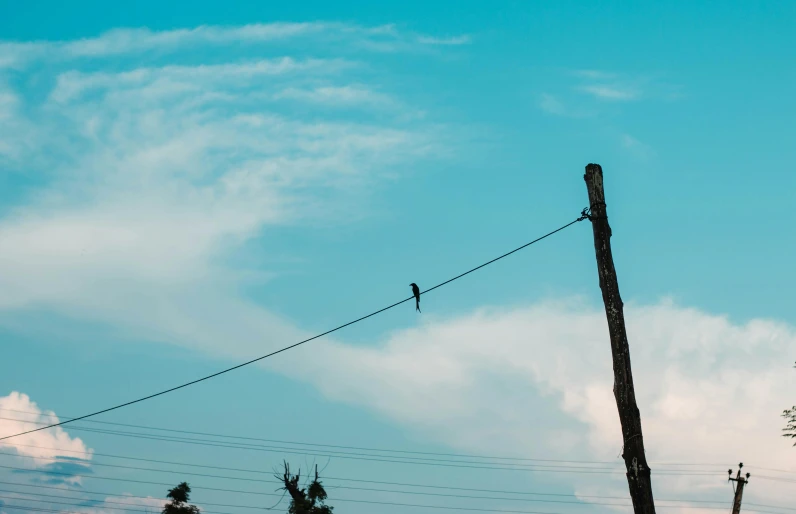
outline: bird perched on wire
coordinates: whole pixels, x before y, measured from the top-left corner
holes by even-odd
[[[416,301],[416,311],[418,312],[422,312],[420,309],[419,305],[420,301],[420,292],[419,288],[415,283],[411,283],[410,285],[412,289],[412,291]]]

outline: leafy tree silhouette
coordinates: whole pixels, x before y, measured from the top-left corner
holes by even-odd
[[[784,432],[783,437],[791,438],[792,439],[796,439],[796,406],[794,406],[789,409],[784,410],[782,415],[786,420],[786,426],[783,430]],[[796,442],[794,442],[794,446],[796,446]]]
[[[168,492],[167,497],[171,499],[164,507],[161,514],[199,514],[200,509],[194,505],[188,504],[191,489],[186,482],[182,482]]]
[[[314,479],[307,489],[299,488],[300,475],[300,471],[295,475],[291,475],[289,465],[285,460],[284,465],[284,472],[282,476],[276,475],[276,478],[284,483],[284,487],[280,489],[287,491],[291,497],[291,502],[288,510],[288,514],[332,514],[333,508],[324,504],[327,494],[320,481],[316,464]]]

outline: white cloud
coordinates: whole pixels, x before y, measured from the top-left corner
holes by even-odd
[[[300,39],[314,43],[345,43],[355,47],[379,51],[392,51],[411,48],[418,45],[460,45],[470,42],[469,36],[442,38],[399,31],[392,25],[369,27],[333,22],[318,22],[298,23],[276,22],[238,26],[203,26],[160,31],[155,31],[145,28],[119,28],[108,31],[98,36],[69,41],[34,41],[30,42],[0,41],[0,68],[20,68],[32,61],[42,59],[60,60],[83,59],[93,59],[147,53],[167,54],[196,49],[202,46],[215,46],[250,45]]]
[[[146,28],[119,28],[108,31],[96,37],[67,41],[0,42],[0,68],[18,68],[33,60],[44,59],[52,59],[97,58],[153,51],[170,53],[199,45],[223,45],[233,43],[259,43],[319,34],[329,32],[369,34],[369,30],[340,24],[318,23],[271,23],[229,27],[209,26],[201,26],[189,29],[178,29],[162,31],[153,31]]]
[[[576,76],[589,79],[596,80],[605,80],[612,79],[616,77],[615,73],[608,72],[600,70],[595,70],[576,70],[571,73]]]
[[[237,27],[201,26],[190,29],[179,29],[163,31],[152,31],[146,28],[136,29],[115,29],[107,32],[98,37],[66,42],[62,44],[62,49],[65,54],[77,57],[93,57],[115,55],[156,49],[160,51],[174,49],[183,46],[202,44],[222,44],[234,42],[262,42],[285,39],[304,35],[315,34],[326,30],[343,29],[343,25],[320,23],[270,23],[268,24],[251,24]]]
[[[625,101],[637,99],[640,95],[638,91],[632,88],[615,85],[588,85],[579,87],[578,89],[595,97],[602,100],[617,101]]]
[[[462,45],[471,43],[471,38],[467,34],[458,36],[443,38],[427,36],[419,36],[418,41],[423,44],[436,45]]]
[[[656,74],[639,74],[617,73],[598,70],[578,70],[572,72],[572,75],[580,79],[580,84],[574,88],[578,92],[586,94],[598,100],[612,102],[623,102],[643,100],[674,100],[682,96],[682,87],[670,82],[666,75]]]
[[[334,106],[363,105],[389,105],[393,103],[392,99],[389,96],[373,91],[366,87],[356,86],[345,86],[341,87],[319,87],[312,89],[308,89],[288,88],[276,94],[274,98],[281,99],[293,99]]]
[[[34,73],[52,73],[54,86],[45,100],[38,103],[20,90],[8,90],[28,103],[25,110],[12,109],[10,124],[1,124],[2,141],[15,150],[13,158],[28,174],[40,173],[44,185],[0,221],[0,323],[19,328],[19,312],[55,313],[119,329],[127,337],[141,337],[211,350],[226,331],[239,327],[254,334],[269,333],[279,342],[299,333],[291,324],[240,298],[237,289],[242,280],[268,280],[269,269],[233,269],[226,264],[246,243],[270,226],[308,222],[343,223],[359,215],[360,200],[374,183],[400,172],[400,166],[426,157],[440,146],[434,128],[421,119],[408,120],[403,112],[392,112],[375,122],[358,115],[393,99],[356,75],[356,64],[343,59],[283,58],[241,62],[234,53],[214,65],[187,64],[177,52],[168,63],[155,67],[135,66],[113,72],[72,62]],[[346,102],[361,107],[355,117],[320,111],[304,119],[273,98],[286,92],[311,110],[317,102]],[[260,335],[239,343],[238,350],[259,347]],[[197,315],[215,322],[214,328],[194,324]],[[374,36],[390,36],[391,30],[373,30]],[[200,37],[179,32],[169,38]],[[13,124],[32,131],[5,130]],[[205,28],[201,35],[224,33]],[[242,32],[258,32],[251,26]]]
[[[4,120],[10,118],[19,101],[17,96],[10,91],[0,90],[0,120]]]
[[[622,147],[637,157],[644,159],[648,158],[654,155],[654,150],[648,145],[627,134],[620,135],[620,143]]]
[[[538,107],[546,113],[569,118],[583,118],[596,115],[596,112],[584,108],[576,103],[569,101],[566,103],[561,100],[559,96],[553,95],[548,93],[544,93],[538,96]]]
[[[117,496],[108,496],[98,503],[89,507],[70,507],[69,510],[73,512],[78,512],[86,514],[120,514],[136,510],[145,511],[152,514],[156,514],[160,513],[168,500],[151,497],[138,497],[127,493]],[[189,503],[194,504],[194,502]]]
[[[525,308],[480,311],[450,320],[429,319],[419,328],[397,332],[378,348],[331,343],[317,345],[311,354],[286,355],[274,369],[312,383],[331,399],[365,406],[422,435],[470,452],[563,459],[613,460],[621,471],[621,436],[612,389],[613,375],[604,313],[576,301],[565,303],[542,303]],[[726,470],[743,460],[752,474],[760,476],[748,493],[748,501],[783,503],[789,499],[787,486],[761,477],[772,473],[759,468],[792,469],[793,450],[781,435],[781,410],[791,404],[795,374],[790,366],[796,335],[792,327],[770,320],[754,320],[739,326],[722,317],[664,302],[656,305],[625,308],[636,387],[648,458],[653,464],[655,491],[659,497],[690,498],[726,496]],[[711,476],[660,474],[668,469],[708,470]],[[593,477],[575,476],[571,481],[584,495],[593,482]],[[617,494],[627,494],[622,473],[611,476]],[[694,463],[706,463],[694,469],[653,463]]]
[[[566,115],[567,111],[561,101],[554,96],[549,94],[542,94],[540,98],[539,105],[541,109],[551,114],[560,115]]]
[[[0,441],[0,448],[6,451],[11,448],[20,456],[32,457],[32,463],[38,466],[42,466],[54,463],[59,456],[75,457],[86,460],[91,459],[93,452],[80,438],[70,437],[62,427],[55,427]],[[43,410],[24,393],[13,391],[8,396],[0,397],[0,433],[3,437],[41,427],[43,423],[50,424],[61,422],[53,411]]]
[[[259,78],[301,72],[311,72],[315,74],[334,73],[355,65],[342,60],[332,60],[312,59],[297,61],[289,57],[242,63],[230,63],[215,65],[197,65],[193,66],[173,65],[156,68],[141,68],[119,73],[96,72],[86,73],[74,71],[58,75],[56,85],[50,95],[51,100],[62,103],[74,99],[84,92],[99,89],[106,90],[133,89],[139,97],[149,94],[156,93],[177,95],[222,87],[240,90],[250,85]]]
[[[62,502],[54,504],[52,508],[65,512],[88,514],[120,514],[132,511],[140,511],[152,514],[159,514],[162,510],[167,501],[159,498],[134,496],[126,492],[117,496],[108,496],[100,500],[93,498],[83,498],[72,496],[80,491],[65,490],[69,495],[59,497],[51,493],[45,493],[54,496],[53,501]],[[37,496],[34,491],[9,493],[4,493],[5,499],[14,505],[7,507],[9,511],[18,512],[25,512],[33,506],[27,502],[36,502],[37,509],[42,501],[42,496]],[[24,509],[16,509],[15,506],[22,506]]]

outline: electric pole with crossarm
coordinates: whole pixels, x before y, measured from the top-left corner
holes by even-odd
[[[745,478],[741,476],[741,468],[743,467],[743,463],[739,463],[739,469],[735,478],[732,477],[732,469],[728,470],[729,477],[728,481],[736,482],[733,505],[732,514],[740,514],[741,510],[741,505],[744,486],[748,483],[750,473],[745,473]]]

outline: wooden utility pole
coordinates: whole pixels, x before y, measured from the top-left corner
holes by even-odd
[[[601,166],[597,164],[588,164],[586,168],[584,179],[587,187],[590,207],[588,218],[592,222],[598,272],[607,319],[612,352],[614,376],[614,394],[618,409],[623,437],[623,458],[625,462],[630,494],[635,514],[655,514],[651,482],[651,471],[646,461],[639,410],[636,403],[628,343],[623,313],[623,305],[620,295],[610,244],[611,230],[608,222],[603,185],[603,175]]]
[[[741,476],[741,469],[744,463],[740,463],[736,478],[732,478],[732,469],[727,470],[730,476],[728,480],[736,482],[735,492],[733,505],[732,514],[740,514],[743,491],[744,486],[747,484],[750,474],[746,472],[745,478]]]

